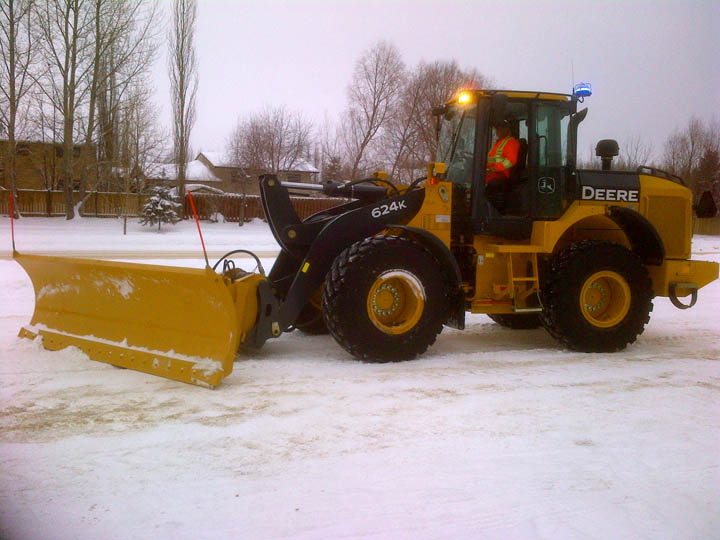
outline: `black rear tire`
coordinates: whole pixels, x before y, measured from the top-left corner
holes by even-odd
[[[652,301],[653,295],[652,284],[641,259],[625,247],[608,242],[586,240],[571,245],[552,258],[543,289],[543,308],[542,323],[550,334],[570,349],[585,352],[612,352],[624,349],[628,344],[633,343],[643,331],[653,307]]]
[[[495,322],[504,327],[512,329],[532,329],[539,328],[542,324],[540,313],[522,313],[520,314],[486,314]]]
[[[336,258],[326,279],[323,297],[323,310],[327,327],[338,343],[353,356],[366,361],[400,361],[412,359],[421,354],[435,341],[448,317],[449,299],[446,272],[430,252],[423,246],[407,238],[394,236],[378,236],[359,241],[346,249]]]

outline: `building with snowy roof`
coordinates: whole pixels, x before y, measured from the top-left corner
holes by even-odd
[[[199,160],[194,160],[187,163],[185,174],[185,179],[187,184],[203,185],[211,187],[219,191],[225,191],[222,179],[215,175],[206,164]],[[177,182],[178,168],[178,163],[152,163],[147,166],[144,172],[146,182],[149,186],[158,184],[173,185]]]
[[[259,175],[268,173],[268,170],[255,167],[249,167],[239,164],[224,152],[203,151],[198,154],[196,161],[201,163],[216,176],[220,179],[224,190],[230,192],[249,194],[255,195],[259,194]],[[278,176],[281,181],[288,181],[306,183],[318,183],[320,171],[305,159],[297,159],[292,167],[278,171]]]

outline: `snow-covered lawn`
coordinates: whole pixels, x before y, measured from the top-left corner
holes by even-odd
[[[24,218],[15,222],[15,234],[16,248],[22,253],[63,254],[109,258],[128,257],[176,258],[180,256],[202,259],[202,248],[195,221],[187,220],[174,225],[162,225],[161,229],[140,225],[138,218],[128,218],[125,235],[123,220],[114,218],[100,219],[92,218],[76,219],[68,222],[63,218]],[[261,220],[256,219],[241,226],[236,223],[201,223],[203,237],[209,254],[217,258],[228,251],[239,248],[275,254],[279,249],[269,230],[268,225]],[[11,258],[12,252],[10,219],[0,216],[0,258]]]
[[[8,259],[0,260],[0,538],[6,539],[403,538],[561,539],[566,538],[720,538],[720,321],[720,285],[716,282],[701,291],[697,307],[681,313],[664,298],[656,299],[651,322],[636,344],[615,355],[592,355],[564,352],[543,330],[513,331],[497,326],[485,316],[470,316],[464,333],[447,328],[424,357],[409,363],[374,365],[355,362],[329,337],[311,337],[294,332],[267,343],[260,353],[239,353],[233,374],[212,391],[94,362],[76,350],[46,352],[39,344],[15,337],[20,326],[29,322],[33,307],[33,288],[20,266]],[[133,223],[124,237],[120,220],[25,219],[15,224],[18,250],[118,251],[131,258],[185,257],[192,260],[162,260],[164,264],[202,265],[195,225],[186,222],[159,235]],[[203,233],[211,253],[246,248],[270,253],[277,248],[265,224],[256,221],[241,228],[234,224],[204,224]],[[720,238],[696,237],[695,258],[720,261]],[[0,245],[9,252],[9,220],[0,217]]]

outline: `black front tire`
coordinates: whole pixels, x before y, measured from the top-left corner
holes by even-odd
[[[352,355],[362,360],[383,362],[410,360],[423,353],[436,339],[448,317],[449,298],[447,284],[447,272],[425,247],[407,238],[395,236],[377,236],[358,242],[346,249],[336,258],[326,279],[323,297],[323,310],[327,327],[338,343]]]
[[[624,349],[628,344],[633,343],[643,331],[653,307],[652,301],[653,293],[651,281],[641,259],[625,247],[609,242],[586,240],[571,245],[552,258],[543,289],[543,308],[542,323],[550,334],[570,349],[585,352],[612,352]]]

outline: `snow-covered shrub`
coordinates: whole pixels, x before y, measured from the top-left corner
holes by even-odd
[[[227,221],[226,220],[223,214],[219,212],[215,211],[209,216],[208,220],[213,223],[224,223]]]
[[[143,225],[148,225],[152,226],[157,223],[159,231],[162,223],[176,224],[181,219],[179,215],[181,205],[170,193],[171,188],[162,186],[157,186],[151,189],[151,195],[143,206],[140,223]]]

